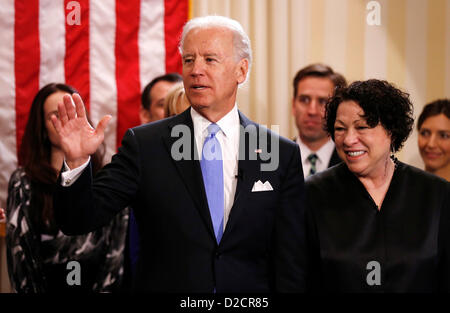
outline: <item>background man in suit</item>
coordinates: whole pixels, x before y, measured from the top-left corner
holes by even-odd
[[[177,83],[182,81],[182,77],[177,73],[170,73],[156,77],[149,83],[146,86],[143,90],[141,97],[141,106],[139,114],[141,124],[156,121],[164,118],[164,100],[169,90]]]
[[[297,72],[293,82],[294,94],[292,102],[292,109],[299,135],[295,140],[300,147],[302,158],[303,172],[305,177],[312,175],[336,164],[341,161],[335,149],[335,145],[323,128],[325,111],[325,105],[329,97],[333,95],[335,88],[346,86],[346,80],[341,74],[334,72],[332,68],[326,65],[320,64],[313,64],[305,67]]]
[[[55,216],[63,231],[69,234],[84,233],[103,225],[128,204],[133,207],[138,225],[141,251],[138,260],[134,291],[180,292],[300,292],[305,290],[307,258],[305,237],[304,200],[304,182],[298,145],[263,128],[248,119],[237,109],[236,100],[238,85],[246,80],[252,57],[249,39],[238,22],[224,17],[212,16],[192,19],[185,25],[180,43],[183,65],[183,80],[187,96],[192,106],[182,114],[128,130],[117,155],[92,179],[88,155],[103,139],[103,133],[110,116],[104,117],[95,130],[86,122],[83,103],[78,95],[65,96],[64,103],[59,105],[59,117],[52,120],[60,136],[68,170],[62,173],[55,197]],[[273,171],[263,171],[268,151],[278,166]]]

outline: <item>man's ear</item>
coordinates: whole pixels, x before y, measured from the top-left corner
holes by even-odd
[[[247,77],[249,64],[247,59],[241,59],[238,63],[236,71],[236,76],[238,84],[240,84],[244,82],[246,78]]]
[[[147,123],[151,121],[150,114],[149,110],[144,109],[141,105],[139,116],[141,124],[143,124]]]
[[[295,112],[296,114],[295,109],[295,98],[293,98],[292,101],[292,115],[295,116],[296,115]]]

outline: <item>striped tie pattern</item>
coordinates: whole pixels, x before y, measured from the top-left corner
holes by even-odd
[[[307,158],[311,165],[311,167],[308,176],[314,175],[317,172],[316,163],[318,159],[318,158],[317,154],[313,153],[309,155],[308,158]]]

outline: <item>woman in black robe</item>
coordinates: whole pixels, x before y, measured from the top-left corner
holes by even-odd
[[[311,248],[311,286],[315,291],[338,292],[448,292],[450,288],[450,183],[440,178],[396,160],[392,155],[400,149],[410,133],[413,125],[412,108],[409,96],[385,81],[370,80],[355,82],[348,87],[337,91],[326,107],[326,128],[335,142],[338,153],[344,162],[323,172],[310,177],[306,183],[308,230],[309,243]]]

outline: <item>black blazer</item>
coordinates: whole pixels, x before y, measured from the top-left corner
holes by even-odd
[[[329,168],[342,162],[342,161],[338,154],[336,150],[336,147],[333,151],[332,155],[329,162],[328,167]]]
[[[59,180],[54,200],[55,216],[65,234],[77,234],[89,232],[107,223],[121,210],[129,205],[133,206],[138,226],[141,251],[138,262],[134,291],[145,292],[201,292],[212,293],[214,289],[218,292],[301,292],[305,290],[306,266],[304,195],[304,182],[298,145],[269,131],[266,136],[279,141],[279,165],[275,171],[261,171],[260,167],[264,162],[252,145],[249,150],[249,140],[244,141],[245,136],[258,136],[260,132],[258,125],[252,122],[239,112],[241,126],[247,127],[247,135],[240,137],[240,145],[245,146],[246,158],[238,163],[239,172],[234,203],[221,242],[217,246],[205,193],[199,161],[182,159],[177,161],[170,156],[172,147],[179,149],[179,137],[171,137],[171,132],[177,133],[175,126],[183,124],[190,133],[191,148],[187,148],[191,158],[196,153],[192,119],[188,108],[184,113],[164,120],[130,129],[123,138],[122,145],[110,164],[106,165],[93,180],[89,166],[71,187],[62,187]],[[251,192],[254,183],[259,180],[270,182],[274,191]],[[267,152],[275,148],[268,139]]]
[[[380,211],[364,186],[344,163],[312,176],[306,181],[308,241],[312,248],[310,255],[312,259],[311,274],[312,289],[318,292],[396,292],[450,292],[450,183],[436,176],[400,162],[396,160],[396,168],[382,204]]]

